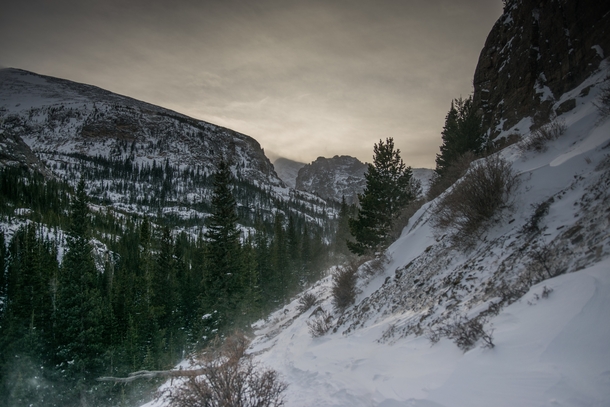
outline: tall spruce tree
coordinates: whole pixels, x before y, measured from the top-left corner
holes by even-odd
[[[101,289],[101,277],[95,266],[90,243],[90,236],[87,198],[84,188],[84,179],[80,180],[71,206],[69,234],[67,238],[67,249],[62,262],[59,276],[56,317],[57,365],[67,378],[79,384],[96,377],[101,371],[105,347],[103,318],[104,308]],[[85,388],[78,384],[73,390],[83,392]]]
[[[485,140],[481,125],[481,119],[475,107],[471,96],[466,99],[459,98],[452,101],[450,109],[446,117],[445,124],[442,133],[442,137],[443,143],[440,148],[440,153],[436,157],[436,172],[438,176],[445,176],[451,165],[463,155],[469,151],[478,154],[482,151]]]
[[[415,198],[413,185],[411,181],[412,177],[411,167],[406,166],[400,156],[400,150],[394,148],[394,140],[388,137],[384,143],[381,139],[374,147],[374,159],[372,164],[368,164],[368,169],[365,175],[366,183],[365,190],[359,196],[360,206],[357,217],[349,220],[350,230],[356,242],[347,242],[348,247],[354,254],[362,255],[368,252],[374,252],[386,244],[392,224],[401,211],[405,207]]]
[[[223,325],[230,320],[240,298],[241,290],[240,286],[243,263],[241,256],[240,231],[237,226],[237,205],[231,190],[232,176],[228,163],[223,160],[219,163],[217,171],[214,176],[214,190],[212,200],[212,214],[206,234],[208,253],[206,280],[206,306],[208,313],[216,311],[220,319],[218,324]]]
[[[356,213],[356,209],[355,205],[348,205],[343,195],[337,221],[337,227],[334,239],[334,253],[341,258],[349,257],[350,251],[346,243],[351,239],[351,235],[349,225],[349,219],[353,217]]]

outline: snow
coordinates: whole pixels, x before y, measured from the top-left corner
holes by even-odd
[[[548,143],[546,152],[521,151],[515,144],[498,153],[512,164],[521,181],[513,197],[513,209],[508,209],[491,224],[476,246],[467,250],[454,249],[429,220],[434,201],[421,208],[386,253],[388,261],[376,276],[361,275],[356,303],[343,314],[333,313],[334,329],[322,337],[312,338],[306,325],[314,309],[299,314],[297,299],[253,326],[254,336],[250,351],[258,362],[279,372],[288,385],[286,407],[325,406],[441,407],[512,406],[610,406],[610,240],[608,215],[610,198],[610,120],[601,121],[593,103],[608,68],[603,63],[600,70],[580,87],[595,85],[588,96],[579,98],[576,108],[559,117],[568,126],[564,135]],[[502,308],[484,321],[484,329],[493,336],[494,348],[476,347],[464,352],[446,337],[432,345],[426,333],[460,316],[474,317],[489,311],[496,303]],[[532,285],[518,301],[505,302],[497,291],[486,289],[502,281],[514,283],[533,266],[527,254],[544,245],[555,249],[551,266],[567,272]],[[535,205],[550,201],[549,213],[541,221],[542,232],[533,238],[523,231]],[[332,313],[331,280],[328,276],[309,289],[323,309]],[[526,134],[533,120],[527,117],[500,137],[516,132]],[[578,87],[559,98],[557,103],[578,96]],[[162,406],[159,400],[146,406]]]
[[[266,365],[278,369],[289,384],[287,406],[501,406],[602,405],[610,399],[610,351],[607,345],[610,341],[610,326],[604,318],[610,308],[610,261],[606,260],[588,269],[554,278],[535,286],[519,301],[504,309],[493,321],[495,349],[476,348],[464,354],[446,338],[432,346],[425,337],[409,337],[393,345],[377,343],[383,324],[378,324],[347,337],[338,333],[313,340],[303,329],[305,313],[276,338],[273,344],[262,342],[255,345],[251,351],[267,350],[257,358]],[[540,297],[544,286],[553,290],[546,299]]]
[[[602,59],[604,58],[604,53],[602,47],[598,45],[593,45],[591,48],[595,50],[598,56]]]

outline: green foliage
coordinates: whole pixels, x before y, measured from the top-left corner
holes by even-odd
[[[56,362],[67,379],[90,381],[100,374],[103,363],[105,325],[101,323],[107,311],[102,297],[100,273],[96,269],[89,240],[90,236],[87,199],[84,189],[84,179],[78,185],[75,197],[71,205],[71,220],[65,253],[59,273],[55,321],[56,325],[55,340],[57,350]]]
[[[484,147],[485,137],[481,125],[481,120],[471,97],[463,100],[461,97],[452,101],[450,109],[446,117],[442,135],[443,143],[440,148],[440,154],[437,154],[436,161],[436,174],[441,177],[445,176],[454,162],[468,152],[472,152],[476,155],[480,154]]]
[[[241,295],[241,288],[240,281],[243,276],[244,268],[240,239],[240,232],[237,225],[236,203],[230,188],[232,178],[229,166],[222,160],[214,177],[214,194],[212,198],[212,217],[206,234],[208,253],[208,270],[205,284],[206,294],[205,307],[209,313],[214,313],[221,327],[233,318],[231,314],[235,309]]]
[[[347,245],[350,251],[356,254],[361,255],[375,251],[387,244],[392,224],[400,212],[404,208],[415,198],[416,194],[412,180],[411,168],[406,166],[400,157],[400,151],[394,149],[394,143],[392,138],[387,138],[385,144],[382,140],[374,146],[374,158],[373,163],[368,165],[368,169],[365,175],[366,181],[366,189],[359,195],[360,207],[357,218],[349,220],[349,228],[356,241],[352,242],[348,241]]]
[[[156,382],[133,384],[126,387],[101,385],[92,379],[100,375],[120,376],[142,369],[167,369],[176,364],[186,353],[237,326],[243,327],[284,303],[304,286],[316,280],[327,263],[327,245],[322,234],[329,231],[309,223],[293,203],[267,202],[277,208],[273,213],[250,209],[245,222],[228,193],[243,196],[239,199],[249,200],[240,181],[229,176],[215,187],[217,211],[209,220],[209,233],[196,236],[180,231],[170,218],[131,216],[106,208],[90,211],[84,183],[74,191],[67,183],[45,179],[33,172],[7,168],[0,170],[0,184],[6,194],[0,194],[0,213],[4,224],[23,222],[24,226],[8,235],[0,234],[0,328],[0,405],[25,406],[30,404],[76,406],[83,402],[98,406],[137,405]],[[237,223],[253,225],[252,232],[241,241]],[[232,274],[218,273],[218,264]],[[58,263],[58,250],[63,253],[62,262]],[[205,314],[216,315],[211,319],[201,319]],[[128,173],[128,165],[116,169]],[[230,262],[221,253],[231,253]],[[18,213],[17,208],[30,209]]]
[[[348,205],[343,196],[340,209],[338,216],[337,228],[334,239],[334,245],[333,249],[336,256],[341,259],[349,257],[351,253],[347,245],[348,241],[352,241],[351,237],[351,233],[349,225],[349,220],[357,215],[357,207],[354,205]]]

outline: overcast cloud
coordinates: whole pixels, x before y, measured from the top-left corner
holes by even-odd
[[[309,162],[320,156],[353,155],[364,161],[371,161],[373,144],[382,138],[393,137],[406,163],[414,167],[433,167],[444,119],[452,99],[472,93],[472,80],[478,57],[489,31],[501,13],[501,0],[300,0],[116,1],[41,1],[23,0],[4,5],[0,14],[0,65],[91,84],[155,104],[250,135],[259,141],[269,155]]]

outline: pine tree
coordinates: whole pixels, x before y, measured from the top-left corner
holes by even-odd
[[[2,304],[5,304],[6,300],[6,285],[7,279],[6,266],[6,262],[7,252],[6,248],[4,231],[0,230],[0,299],[2,300]],[[4,306],[0,304],[0,320],[4,311]]]
[[[228,164],[223,160],[218,164],[218,169],[214,176],[214,190],[212,200],[212,214],[206,235],[208,252],[206,291],[206,305],[209,312],[217,311],[220,318],[219,325],[226,324],[231,318],[231,314],[235,311],[241,292],[240,282],[243,264],[241,257],[240,231],[237,227],[237,220],[236,203],[231,190],[232,175]]]
[[[438,176],[444,176],[451,165],[463,155],[469,151],[477,154],[481,153],[484,143],[484,134],[482,130],[480,117],[473,103],[472,96],[467,99],[459,98],[452,101],[450,109],[446,117],[445,124],[442,133],[442,137],[443,143],[440,148],[440,153],[436,157],[436,172]]]
[[[349,219],[355,215],[355,205],[348,205],[343,195],[337,221],[337,229],[334,238],[334,253],[341,258],[344,258],[350,254],[350,251],[346,243],[351,240],[351,234],[349,226]]]
[[[393,138],[387,138],[385,144],[382,140],[374,146],[374,158],[373,163],[368,165],[368,169],[365,175],[366,183],[365,191],[359,195],[360,207],[357,217],[349,220],[350,230],[356,241],[347,243],[349,250],[356,254],[360,255],[378,250],[387,243],[388,236],[393,222],[403,208],[407,206],[411,200],[415,199],[413,185],[411,181],[412,175],[411,168],[406,166],[400,156],[400,151],[394,148]]]
[[[102,366],[102,358],[105,346],[102,319],[103,321],[104,307],[100,286],[101,279],[95,266],[90,243],[87,197],[84,188],[84,180],[81,179],[71,206],[69,235],[67,239],[67,249],[62,261],[59,278],[56,319],[57,317],[56,331],[58,366],[67,378],[78,381],[92,379],[98,375]],[[83,390],[82,386],[76,386],[74,390]]]

